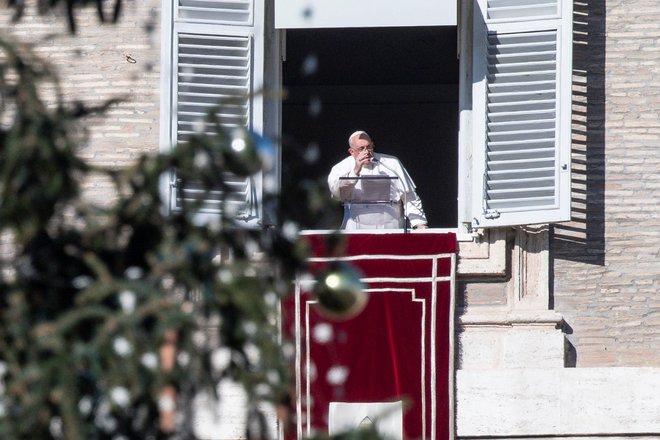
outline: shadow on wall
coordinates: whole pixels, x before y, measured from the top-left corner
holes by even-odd
[[[568,338],[564,338],[564,368],[577,368],[577,350],[574,344]],[[573,329],[565,320],[562,324],[562,330],[564,334],[569,335],[573,335]]]
[[[604,209],[605,175],[605,33],[606,20],[605,1],[574,1],[573,48],[572,177],[572,222],[555,225],[552,231],[552,258],[567,260],[596,265],[604,265]]]

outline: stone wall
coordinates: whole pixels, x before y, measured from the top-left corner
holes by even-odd
[[[554,309],[564,317],[568,339],[574,349],[576,366],[581,367],[616,366],[660,366],[660,358],[657,354],[660,343],[660,32],[660,3],[655,0],[575,1],[574,43],[573,172],[573,223],[555,226],[551,257],[554,261]]]
[[[80,154],[96,165],[118,167],[127,166],[142,153],[159,151],[159,122],[160,4],[160,0],[142,0],[135,2],[123,2],[123,15],[118,24],[100,24],[93,6],[77,11],[78,32],[74,37],[69,33],[64,15],[37,16],[32,1],[20,23],[11,24],[9,12],[3,7],[0,17],[3,29],[21,41],[33,43],[36,52],[51,63],[60,74],[61,88],[66,101],[80,101],[89,105],[100,104],[107,99],[121,97],[125,101],[114,106],[103,116],[90,118],[85,123],[88,133],[88,139]],[[100,202],[111,200],[115,194],[110,183],[96,178],[86,183],[86,195]]]
[[[639,367],[606,368],[537,368],[488,370],[457,370],[456,426],[461,440],[476,438],[518,439],[523,438],[570,438],[574,436],[584,439],[617,438],[657,438],[660,431],[660,420],[658,416],[658,394],[660,390],[660,376],[657,368]]]
[[[547,314],[542,313],[542,301],[533,301],[536,309],[525,307],[525,285],[529,294],[542,294],[542,284],[537,282],[544,276],[537,232],[529,228],[507,231],[506,273],[493,276],[458,278],[458,353],[456,377],[456,434],[461,440],[484,439],[643,439],[660,438],[657,416],[659,407],[660,359],[657,355],[660,340],[660,142],[660,4],[655,0],[587,0],[574,2],[573,138],[572,153],[573,177],[572,222],[551,227],[549,233]],[[564,319],[556,321],[568,344],[562,354],[558,338],[553,329],[553,311]]]

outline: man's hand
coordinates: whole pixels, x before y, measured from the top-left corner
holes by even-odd
[[[358,154],[355,158],[355,162],[354,173],[359,176],[362,168],[370,163],[373,156],[373,152],[367,149]]]

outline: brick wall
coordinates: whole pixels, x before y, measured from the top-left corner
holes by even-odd
[[[158,152],[159,112],[160,0],[141,0],[136,2],[124,2],[123,16],[118,24],[99,24],[94,8],[87,8],[77,13],[78,33],[72,37],[68,32],[65,18],[52,16],[42,17],[36,15],[34,8],[28,9],[25,17],[16,25],[10,24],[9,15],[3,7],[0,19],[4,29],[20,40],[36,43],[35,51],[55,66],[59,72],[63,93],[66,101],[81,101],[87,104],[100,104],[103,100],[116,97],[125,97],[125,102],[113,106],[105,116],[87,119],[88,139],[80,154],[96,165],[123,167],[129,164],[142,152]],[[86,195],[100,202],[111,200],[114,196],[113,188],[109,182],[96,178],[88,181],[85,186]]]
[[[573,222],[555,227],[552,254],[554,261],[554,306],[567,322],[568,339],[575,348],[577,366],[660,366],[660,358],[657,354],[660,343],[660,3],[656,0],[591,1],[575,2],[574,43],[573,190]]]

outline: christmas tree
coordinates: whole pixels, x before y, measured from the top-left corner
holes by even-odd
[[[305,175],[311,155],[299,154],[301,163],[286,163],[281,193],[264,194],[264,204],[278,220],[267,228],[245,228],[238,223],[227,209],[212,222],[196,221],[204,197],[173,212],[164,212],[158,185],[163,175],[174,169],[183,183],[193,181],[203,193],[225,188],[227,172],[243,177],[262,171],[272,163],[279,145],[246,130],[227,130],[211,110],[205,122],[205,134],[194,135],[167,154],[141,156],[130,169],[111,169],[91,165],[77,154],[85,141],[85,117],[103,113],[114,101],[103,102],[94,107],[68,102],[61,96],[46,104],[39,93],[44,84],[58,85],[57,73],[26,46],[2,36],[1,41],[0,88],[3,100],[0,139],[0,231],[11,249],[0,262],[0,437],[4,439],[119,439],[194,438],[190,414],[196,394],[215,393],[218,382],[226,378],[240,382],[249,396],[247,438],[262,438],[266,435],[257,403],[270,402],[279,407],[283,426],[289,424],[290,351],[279,337],[278,304],[290,291],[293,277],[306,271],[306,248],[297,231],[315,226],[315,219],[334,217],[337,208],[328,203],[324,186]],[[110,205],[98,206],[81,198],[81,183],[95,174],[112,180],[117,197]],[[75,11],[77,7],[96,6],[101,20],[106,20],[102,1],[37,1],[43,11],[63,6],[71,31],[75,31]],[[116,0],[111,8],[111,20],[119,19],[122,1]],[[9,1],[20,19],[25,2]],[[370,430],[346,435],[354,439],[374,436]],[[322,291],[335,308],[334,294],[340,292]]]

